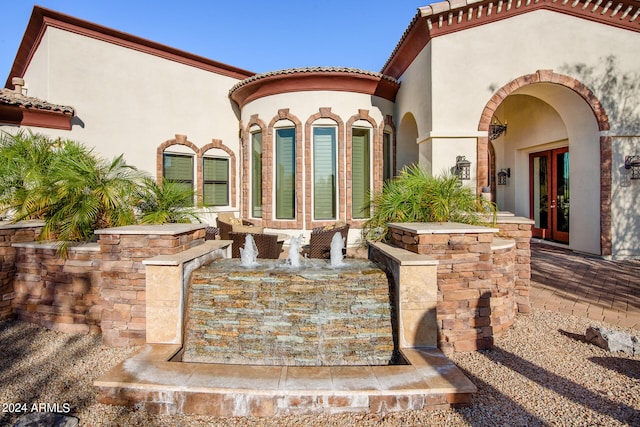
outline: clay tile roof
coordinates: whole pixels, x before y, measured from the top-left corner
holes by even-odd
[[[241,87],[252,82],[270,77],[291,74],[314,73],[329,73],[333,72],[338,73],[347,73],[372,76],[390,81],[398,85],[398,81],[394,78],[380,73],[354,68],[346,67],[325,67],[319,66],[317,67],[312,67],[292,68],[268,72],[254,75],[237,83],[230,89],[229,94],[231,94],[236,90]]]
[[[9,105],[23,107],[29,109],[45,110],[63,113],[73,116],[75,115],[75,111],[73,107],[55,104],[33,97],[29,97],[21,95],[10,89],[2,88],[0,91],[0,105]]]

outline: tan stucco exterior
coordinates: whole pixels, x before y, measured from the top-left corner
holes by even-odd
[[[637,92],[629,94],[626,122],[615,108],[623,103],[597,85],[607,58],[613,58],[617,74],[637,78],[640,73],[640,58],[633,54],[640,46],[640,18],[637,3],[623,0],[620,7],[597,3],[544,1],[492,2],[442,1],[420,9],[380,74],[348,69],[314,69],[269,73],[261,76],[36,7],[28,29],[35,43],[23,42],[12,71],[26,79],[27,95],[74,107],[72,130],[33,128],[46,134],[79,140],[109,159],[124,152],[126,161],[156,176],[159,169],[157,151],[161,146],[176,152],[198,150],[215,140],[216,155],[234,157],[234,187],[230,205],[209,211],[230,210],[247,217],[248,170],[244,151],[252,123],[269,127],[281,120],[298,120],[302,146],[308,145],[307,125],[336,121],[345,148],[350,126],[370,122],[380,138],[384,129],[393,134],[396,172],[415,162],[434,174],[451,171],[459,155],[471,161],[471,179],[464,183],[479,192],[482,187],[489,187],[500,210],[508,210],[520,216],[530,217],[529,154],[567,146],[570,154],[571,230],[568,246],[576,250],[613,257],[640,257],[640,219],[635,208],[640,200],[640,180],[631,180],[623,165],[626,156],[640,154],[638,126],[627,125],[640,117],[640,97]],[[302,149],[298,219],[282,223],[266,220],[264,225],[284,232],[309,231],[315,224],[309,213],[308,164]],[[507,124],[507,132],[489,142],[487,129],[496,119]],[[506,185],[495,186],[495,172],[507,167],[512,174]],[[349,188],[348,173],[341,175],[339,193]],[[185,135],[188,145],[172,144],[177,135]],[[381,186],[381,173],[373,170],[375,186]],[[16,131],[18,126],[0,124],[0,130]],[[346,172],[348,152],[339,159]],[[349,202],[340,195],[341,210]],[[204,218],[213,223],[215,214]],[[337,219],[350,220],[345,213]]]

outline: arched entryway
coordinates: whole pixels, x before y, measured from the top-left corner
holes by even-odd
[[[540,211],[535,218],[535,204],[541,200],[534,187],[540,187],[541,165],[550,169],[556,155],[565,162],[554,166],[563,172],[567,195],[559,198],[550,193],[545,201],[550,209],[558,209],[558,200],[562,203],[566,219],[574,233],[566,236],[570,247],[582,251],[604,255],[611,255],[611,139],[600,133],[609,129],[608,118],[600,103],[590,89],[576,79],[548,70],[540,70],[535,73],[517,78],[498,90],[485,106],[478,128],[488,135],[478,139],[478,187],[491,186],[500,209],[507,208],[518,215],[539,219]],[[489,140],[490,127],[496,123],[507,124],[506,132]],[[496,186],[497,173],[502,170],[510,172],[508,184]],[[490,154],[490,141],[494,148]],[[540,227],[546,224],[536,223]]]
[[[417,143],[418,135],[418,127],[414,116],[410,113],[406,113],[401,120],[397,131],[396,170],[399,173],[404,167],[416,162],[419,157],[419,147]],[[429,166],[426,166],[429,171],[431,170],[431,159],[420,159],[420,164],[422,165],[426,163]]]

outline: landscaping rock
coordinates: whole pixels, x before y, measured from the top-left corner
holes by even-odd
[[[640,340],[635,336],[625,333],[598,327],[589,326],[586,331],[585,336],[586,341],[591,343],[611,352],[616,352],[620,351],[632,355],[640,355]]]
[[[13,427],[76,427],[79,423],[79,419],[75,417],[52,412],[32,412],[20,417]]]

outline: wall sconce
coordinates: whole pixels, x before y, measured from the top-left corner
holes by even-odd
[[[489,140],[492,141],[496,139],[502,135],[504,133],[506,133],[507,129],[507,123],[503,124],[495,117],[494,118],[494,123],[489,126]]]
[[[467,160],[465,156],[457,156],[456,158],[455,173],[460,180],[470,180],[470,168],[471,162]]]
[[[507,169],[502,168],[499,173],[498,171],[497,178],[497,184],[500,185],[506,185],[507,183],[507,178],[510,178],[510,168],[505,168]]]
[[[640,179],[640,155],[633,155],[631,156],[626,156],[625,159],[624,166],[626,170],[631,170],[631,179]]]

